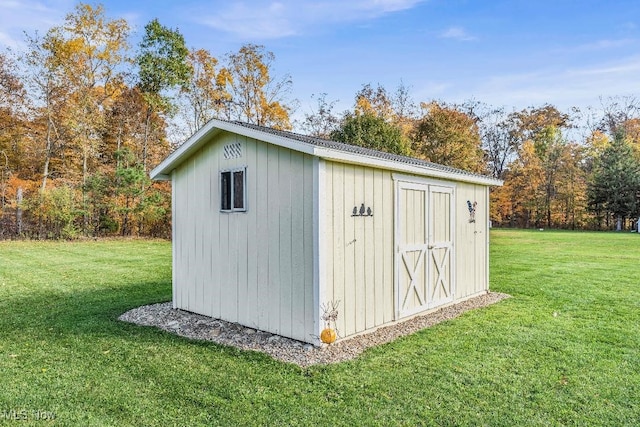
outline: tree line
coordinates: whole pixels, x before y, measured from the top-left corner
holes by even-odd
[[[273,76],[274,54],[259,45],[247,44],[218,58],[205,49],[189,49],[180,31],[164,26],[156,18],[146,25],[138,44],[131,46],[132,32],[127,20],[109,18],[102,6],[79,3],[60,25],[52,27],[43,35],[27,33],[25,51],[0,53],[0,238],[74,238],[82,236],[170,236],[170,184],[149,181],[148,172],[181,142],[214,117],[288,130],[295,128],[312,135],[414,157],[503,179],[506,185],[492,190],[491,218],[495,226],[607,229],[628,227],[639,214],[640,180],[640,105],[633,97],[606,99],[598,110],[562,112],[550,104],[512,112],[475,101],[453,104],[440,101],[414,102],[409,88],[401,83],[395,91],[365,83],[355,95],[352,109],[338,113],[327,94],[317,95],[317,106],[295,122],[296,100],[291,100],[292,76]]]
[[[616,97],[603,100],[600,108],[564,112],[549,104],[511,112],[472,100],[459,104],[450,104],[440,101],[421,102],[418,106],[411,100],[408,89],[401,84],[393,94],[380,86],[365,85],[356,95],[354,110],[337,117],[332,111],[333,103],[327,101],[325,96],[319,97],[317,112],[306,116],[303,127],[313,134],[368,147],[414,157],[476,173],[491,175],[504,181],[504,185],[491,190],[491,219],[494,226],[529,228],[560,228],[565,229],[620,230],[635,227],[640,213],[640,103],[632,96]]]
[[[450,104],[440,101],[422,102],[417,105],[410,98],[408,89],[401,84],[393,94],[381,86],[364,85],[355,98],[354,111],[337,116],[332,113],[333,103],[319,96],[317,112],[306,116],[303,126],[311,133],[369,147],[412,156],[472,172],[491,175],[504,181],[504,185],[491,190],[491,219],[494,225],[503,227],[620,230],[635,227],[640,213],[640,103],[632,95],[601,100],[601,107],[563,112],[550,104],[511,111],[471,100],[460,104]]]
[[[170,236],[170,189],[167,183],[151,183],[147,173],[175,148],[172,142],[194,132],[214,116],[281,128],[291,128],[289,107],[282,102],[292,84],[288,75],[278,81],[270,75],[274,55],[261,46],[248,44],[226,55],[223,63],[203,49],[188,49],[182,34],[154,19],[146,25],[139,44],[131,46],[131,28],[125,19],[109,19],[102,6],[79,3],[61,25],[50,28],[43,36],[27,34],[25,51],[0,53],[0,238],[75,238],[81,236]]]

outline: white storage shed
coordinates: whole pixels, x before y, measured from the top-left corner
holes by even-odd
[[[488,292],[489,286],[489,186],[502,185],[499,180],[415,159],[244,123],[212,120],[151,171],[152,179],[172,181],[173,243],[173,307],[316,344],[323,326],[321,305],[339,301],[338,331],[341,338],[358,334]]]

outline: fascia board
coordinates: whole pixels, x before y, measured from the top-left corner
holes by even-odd
[[[151,179],[158,180],[169,180],[171,172],[175,168],[212,137],[221,131],[226,131],[269,143],[296,151],[312,155],[314,150],[312,145],[269,133],[256,130],[228,122],[213,119],[203,127],[177,149],[155,168],[151,171],[150,175]]]
[[[490,186],[501,186],[503,181],[490,177],[479,176],[460,174],[417,165],[406,164],[395,161],[376,158],[364,155],[344,152],[321,147],[317,147],[314,151],[314,155],[328,160],[365,166],[371,166],[389,170],[405,172],[411,173],[419,175],[455,181],[459,181]]]
[[[166,180],[170,179],[171,172],[174,169],[194,152],[202,146],[211,137],[220,131],[211,120],[203,127],[199,130],[191,137],[181,145],[155,168],[150,173],[150,178],[154,180]]]

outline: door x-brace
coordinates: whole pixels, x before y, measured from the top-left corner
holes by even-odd
[[[425,257],[425,250],[420,248],[418,257],[418,261],[414,267],[410,267],[406,257],[406,254],[410,252],[417,252],[415,251],[407,251],[402,253],[402,259],[410,279],[410,283],[403,300],[402,305],[403,309],[406,306],[407,300],[413,290],[419,301],[419,305],[424,305],[426,301],[425,300],[425,296],[421,294],[416,286],[416,276],[422,264]]]
[[[448,283],[446,275],[447,263],[449,256],[450,251],[448,247],[444,247],[445,251],[444,255],[442,258],[441,262],[438,262],[436,255],[436,251],[432,250],[432,257],[435,268],[437,274],[437,278],[432,290],[431,298],[433,299],[438,288],[441,287],[446,297],[450,296],[448,288]]]

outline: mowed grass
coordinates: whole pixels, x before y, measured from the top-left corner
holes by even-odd
[[[197,425],[438,425],[506,426],[521,425],[640,425],[640,236],[631,234],[553,232],[494,230],[491,236],[491,289],[512,294],[511,298],[366,352],[355,361],[305,369],[273,360],[262,354],[180,338],[153,328],[141,327],[117,321],[117,316],[132,307],[171,299],[170,243],[159,241],[114,241],[71,243],[0,242],[0,422],[13,425],[12,416],[28,418],[23,424],[43,425],[37,416],[56,414],[52,425],[138,426]]]

